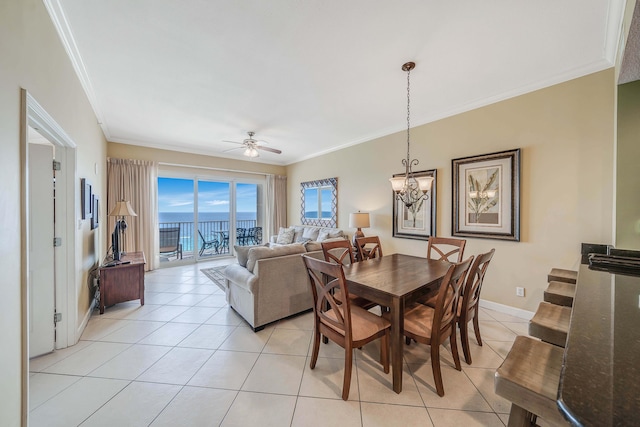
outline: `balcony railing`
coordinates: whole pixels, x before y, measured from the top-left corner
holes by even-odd
[[[159,223],[159,230],[178,227],[180,230],[179,242],[182,246],[182,258],[193,257],[197,249],[200,257],[209,257],[217,255],[230,254],[229,243],[230,221],[217,221],[202,221],[198,222],[198,229],[194,230],[194,222],[163,222]],[[262,231],[261,227],[257,227],[257,220],[236,220],[236,244],[244,246],[262,243]],[[172,259],[161,257],[161,261],[168,261]],[[198,245],[196,250],[195,239],[198,239]],[[250,236],[249,229],[254,231]],[[259,229],[258,233],[254,230]]]

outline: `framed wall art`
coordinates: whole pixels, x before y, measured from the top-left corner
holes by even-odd
[[[91,184],[89,180],[81,177],[81,219],[92,219],[92,188]]]
[[[99,208],[100,204],[99,200],[99,196],[96,195],[92,195],[93,202],[92,205],[93,206],[91,224],[91,229],[95,229],[99,227]]]
[[[428,198],[424,198],[408,207],[401,201],[397,200],[393,192],[393,237],[426,240],[431,236],[436,236],[436,203],[437,199],[436,194],[437,183],[436,176],[436,169],[413,173],[415,177],[429,176],[433,178],[432,186],[428,194]],[[393,177],[402,176],[405,174],[397,174]]]
[[[520,241],[520,148],[506,151],[462,158],[452,160],[453,187],[452,214],[452,235],[462,237],[472,237]]]

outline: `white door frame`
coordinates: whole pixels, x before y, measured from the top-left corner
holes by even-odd
[[[21,290],[22,378],[22,414],[25,421],[28,413],[28,354],[28,311],[29,233],[28,220],[30,208],[28,198],[28,127],[31,126],[56,146],[56,158],[60,159],[64,165],[62,170],[56,173],[56,199],[62,201],[62,206],[57,204],[56,233],[57,237],[62,237],[62,246],[57,248],[55,264],[56,278],[55,298],[56,302],[56,311],[62,313],[62,320],[56,324],[56,349],[64,348],[76,343],[79,329],[76,327],[78,318],[76,290],[76,225],[77,221],[76,196],[77,167],[76,162],[76,145],[60,126],[55,121],[25,89],[21,89],[21,120],[20,124],[21,182]]]

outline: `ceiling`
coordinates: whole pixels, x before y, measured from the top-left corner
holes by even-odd
[[[332,0],[250,0],[242,1],[196,0],[167,1],[149,0],[44,0],[108,141],[242,159],[242,150],[224,151],[237,146],[222,140],[242,141],[248,131],[256,131],[256,138],[283,152],[279,155],[264,151],[253,161],[285,165],[406,129],[407,78],[400,66],[410,60],[417,64],[411,75],[411,123],[412,127],[614,66],[625,0],[497,0],[492,2],[415,0]],[[398,155],[403,156],[405,140],[398,137]]]

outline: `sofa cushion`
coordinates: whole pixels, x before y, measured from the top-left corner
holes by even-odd
[[[321,242],[315,241],[309,241],[304,244],[304,245],[307,252],[311,252],[315,251],[322,250]]]
[[[294,228],[286,228],[286,229],[281,227],[278,234],[277,238],[276,243],[281,244],[289,244],[293,242],[294,236],[295,231]]]
[[[321,241],[311,241],[306,243],[305,246],[307,252],[311,252],[315,251],[322,250],[322,243],[325,242],[329,242],[341,240],[345,240],[347,238],[344,236],[340,237],[329,238]]]
[[[254,247],[263,246],[268,246],[268,242],[263,245],[254,245],[246,246],[234,245],[234,250],[237,258],[238,264],[242,265],[241,266],[246,268],[248,259],[248,254],[250,249]]]
[[[286,245],[278,245],[271,247],[260,246],[251,248],[248,253],[247,270],[253,273],[257,261],[266,258],[270,258],[288,255],[305,253],[306,251],[304,246],[300,244],[290,244]]]
[[[248,258],[248,253],[251,248],[250,246],[242,246],[234,245],[234,250],[237,258],[238,264],[239,264],[243,267],[246,267],[247,262]]]

